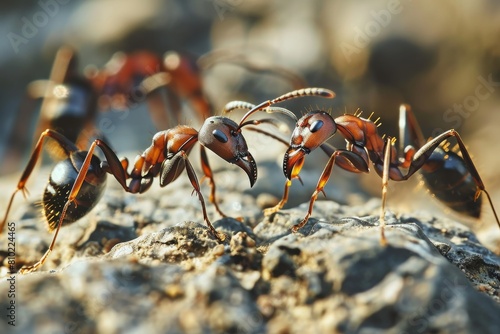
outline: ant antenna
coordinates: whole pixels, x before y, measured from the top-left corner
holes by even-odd
[[[335,93],[330,90],[322,88],[304,88],[306,89],[301,89],[290,92],[271,100],[265,101],[254,107],[245,114],[240,121],[237,131],[243,126],[244,122],[249,116],[258,111],[266,108],[274,104],[288,100],[300,97],[307,96],[315,96],[327,98],[331,98],[335,97]]]

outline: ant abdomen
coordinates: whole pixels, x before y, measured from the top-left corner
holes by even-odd
[[[455,211],[472,217],[479,218],[481,211],[481,197],[475,198],[477,190],[477,186],[464,161],[459,155],[452,151],[446,151],[439,147],[435,149],[421,169],[421,174],[425,181],[428,189],[436,198]]]
[[[42,201],[43,213],[47,221],[49,230],[52,231],[57,227],[61,213],[85,159],[87,152],[80,151],[72,153],[70,157],[57,163],[52,171],[45,189]],[[100,161],[96,156],[92,156],[91,162],[86,177],[76,198],[77,207],[72,203],[68,208],[62,224],[62,226],[68,225],[78,220],[87,214],[98,202],[103,195],[106,182],[106,174],[100,166]]]

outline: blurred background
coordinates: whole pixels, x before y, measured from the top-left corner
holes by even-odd
[[[220,56],[234,55],[265,68],[280,67],[303,78],[308,85],[330,88],[338,94],[334,100],[299,100],[284,104],[299,115],[317,106],[331,110],[334,116],[361,109],[366,117],[372,112],[383,121],[379,132],[398,137],[398,109],[400,103],[410,103],[427,138],[453,127],[460,132],[495,202],[500,204],[500,184],[498,178],[500,132],[500,3],[494,0],[462,1],[376,1],[221,0],[171,1],[149,0],[103,0],[97,1],[41,0],[37,2],[1,2],[0,23],[4,37],[0,41],[0,143],[0,173],[17,178],[31,151],[39,108],[36,103],[26,111],[26,88],[34,80],[48,78],[56,50],[63,45],[73,46],[78,56],[78,70],[83,73],[91,68],[102,68],[116,52],[152,51],[160,56],[171,49],[197,57],[211,53]],[[227,101],[240,99],[255,103],[275,97],[293,89],[291,82],[271,73],[258,73],[224,61],[218,63],[215,56],[215,65],[209,66],[202,71],[203,89],[217,115]],[[112,118],[113,130],[105,134],[117,152],[141,151],[148,146],[158,126],[149,119],[145,105],[131,110],[125,118],[112,111],[102,112],[97,116]],[[412,187],[396,185],[390,191],[406,194],[406,205],[425,192],[415,181]],[[380,179],[376,176],[347,178],[359,180],[366,189],[374,194],[380,193]],[[498,228],[491,220],[491,209],[484,207],[489,227]],[[18,128],[20,114],[22,118],[22,131]],[[8,147],[16,147],[14,154]]]

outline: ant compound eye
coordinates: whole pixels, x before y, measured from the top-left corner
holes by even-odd
[[[313,133],[317,131],[323,126],[324,122],[320,120],[316,120],[310,125],[309,130]]]
[[[220,130],[218,129],[216,129],[212,131],[213,136],[219,141],[223,143],[226,143],[228,141],[228,137]]]

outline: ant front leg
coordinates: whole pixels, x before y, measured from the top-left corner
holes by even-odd
[[[183,150],[182,150],[169,157],[162,163],[160,171],[160,186],[164,187],[175,180],[182,172],[185,168],[192,186],[197,195],[201,205],[204,220],[211,232],[219,242],[223,242],[225,239],[225,235],[216,231],[216,230],[211,223],[208,217],[206,209],[205,202],[200,190],[200,185],[194,169],[188,159],[187,153]]]
[[[330,157],[319,179],[315,190],[311,197],[307,214],[301,222],[292,227],[292,231],[296,232],[306,224],[312,213],[314,204],[320,192],[324,194],[324,187],[327,183],[332,172],[333,166],[337,163],[341,168],[354,173],[367,172],[368,168],[365,159],[356,153],[351,151],[338,149],[333,152]]]
[[[289,191],[292,181],[287,179],[286,181],[282,198],[276,206],[269,208],[264,209],[264,215],[267,216],[277,212],[285,205],[288,200]],[[267,136],[281,143],[286,146],[288,146],[288,142],[281,138],[265,130],[257,128],[252,127],[248,127],[247,130],[253,131]],[[242,124],[242,126],[251,124],[252,125],[257,125],[267,123],[275,125],[274,119],[261,119],[259,120],[254,120],[248,121]],[[298,174],[299,174],[303,164],[303,160],[302,163],[296,165],[292,174],[292,178],[298,178],[302,182]],[[273,111],[281,112],[286,114],[288,110],[280,108],[272,108]]]
[[[292,184],[292,180],[287,179],[285,183],[282,197],[278,203],[273,207],[271,207],[264,209],[264,216],[268,216],[273,214],[281,210],[287,202],[288,200],[289,194],[289,190]]]
[[[294,166],[292,170],[290,178],[286,179],[283,192],[283,195],[281,199],[274,207],[266,208],[263,215],[268,216],[277,212],[282,209],[288,200],[289,194],[289,190],[292,184],[292,180],[296,178],[301,182],[302,182],[300,178],[299,174],[305,161],[304,157],[294,163]]]
[[[388,186],[389,174],[389,170],[391,159],[392,146],[394,142],[391,138],[387,137],[385,141],[384,152],[383,168],[382,179],[382,199],[380,217],[379,219],[380,223],[380,242],[383,246],[387,246],[387,240],[385,234],[385,227],[386,223],[385,216],[385,210],[387,194]]]

